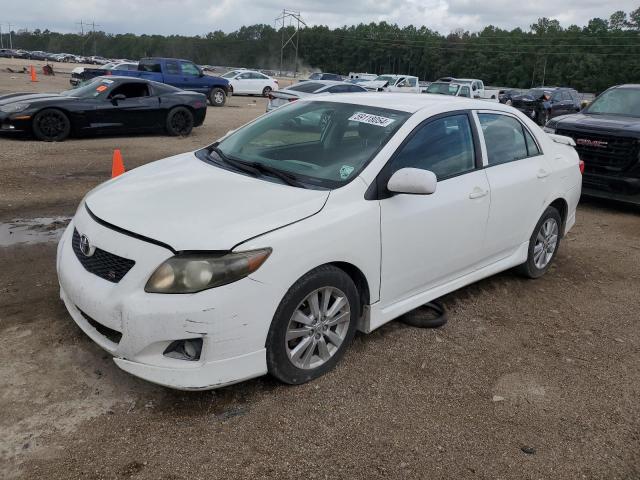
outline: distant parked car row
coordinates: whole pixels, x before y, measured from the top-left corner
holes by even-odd
[[[66,53],[53,53],[42,51],[31,51],[16,49],[0,49],[0,58],[12,58],[59,62],[70,63],[80,63],[102,65],[112,61],[100,56],[85,56]]]

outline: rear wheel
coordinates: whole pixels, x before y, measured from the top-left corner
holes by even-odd
[[[226,96],[225,91],[221,88],[216,87],[212,89],[209,95],[209,100],[212,106],[220,107],[225,105],[226,101]]]
[[[184,107],[176,107],[169,112],[166,122],[166,129],[170,136],[186,136],[190,134],[193,128],[194,122],[194,118],[192,112],[188,109]]]
[[[360,314],[359,296],[353,281],[344,271],[332,266],[323,266],[312,271],[304,276],[290,288],[278,307],[268,334],[266,345],[268,370],[271,375],[286,383],[293,384],[301,384],[317,378],[333,368],[343,356],[355,333],[357,320]]]
[[[272,88],[268,86],[263,89],[262,94],[263,97],[268,97],[271,92],[272,92]]]
[[[63,141],[69,136],[71,129],[71,124],[69,119],[65,113],[56,109],[44,109],[36,114],[33,119],[32,124],[33,133],[37,139],[44,141]]]
[[[527,261],[519,266],[519,272],[530,278],[538,278],[545,274],[549,268],[558,250],[560,243],[560,232],[562,221],[560,214],[556,208],[552,207],[548,207],[543,214],[536,226],[529,242],[528,254]]]

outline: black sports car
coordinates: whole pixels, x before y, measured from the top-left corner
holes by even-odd
[[[115,134],[160,131],[164,130],[170,135],[188,135],[194,127],[202,125],[206,116],[207,100],[204,94],[181,90],[171,86],[147,80],[128,77],[109,76],[96,78],[86,85],[57,94],[20,93],[0,95],[0,132],[24,132],[44,141],[62,141],[71,135],[80,136],[99,134]]]

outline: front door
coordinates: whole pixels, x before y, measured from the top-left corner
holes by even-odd
[[[396,302],[468,274],[482,263],[482,246],[489,210],[489,186],[485,172],[481,167],[481,158],[478,138],[472,134],[470,113],[461,112],[431,119],[415,129],[411,137],[400,149],[381,174],[381,183],[386,185],[386,180],[393,172],[406,167],[420,168],[434,172],[438,179],[436,192],[430,195],[397,194],[380,200],[382,255],[381,278],[381,300],[383,308]]]

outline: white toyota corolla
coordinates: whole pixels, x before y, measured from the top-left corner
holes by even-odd
[[[426,95],[361,93],[299,100],[251,122],[204,149],[154,162],[100,185],[85,197],[59,244],[57,264],[62,299],[79,328],[114,357],[117,366],[146,380],[177,389],[210,389],[269,373],[287,383],[296,384],[312,380],[336,365],[358,329],[366,333],[427,302],[490,275],[516,266],[532,279],[546,273],[564,234],[573,226],[581,188],[581,164],[569,138],[545,134],[536,124],[510,107],[476,100]]]

